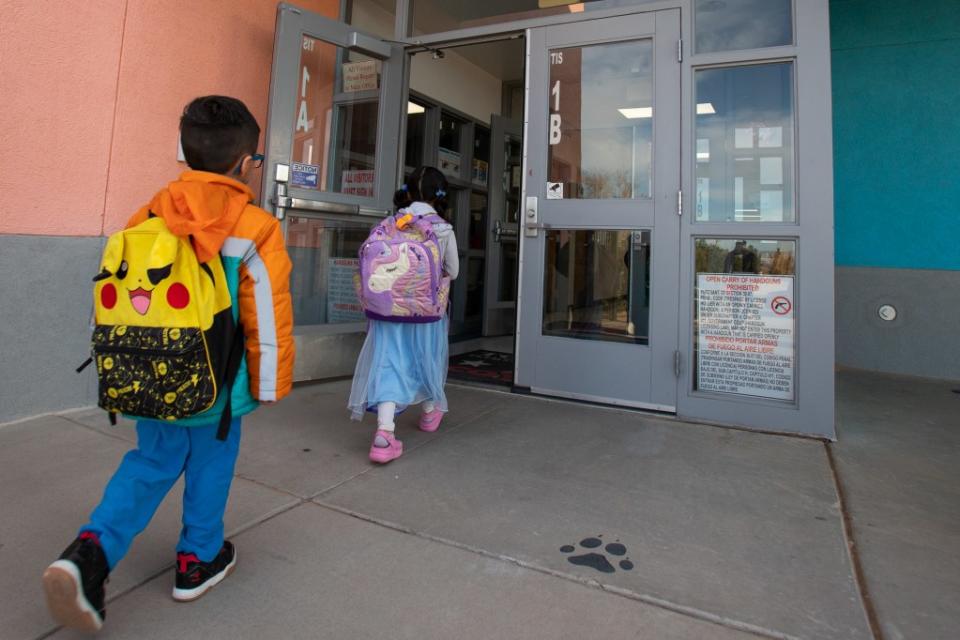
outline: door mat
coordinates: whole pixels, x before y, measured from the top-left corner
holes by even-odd
[[[496,352],[487,350],[476,350],[465,354],[451,357],[449,362],[448,377],[454,379],[500,385],[512,386],[513,381],[514,359],[512,354]]]

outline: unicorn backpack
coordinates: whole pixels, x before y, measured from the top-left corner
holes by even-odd
[[[388,217],[375,227],[358,252],[360,263],[358,291],[361,306],[368,318],[398,322],[426,323],[440,320],[445,315],[451,280],[442,273],[441,247],[433,225],[445,223],[437,214],[417,215],[403,208],[397,215]]]

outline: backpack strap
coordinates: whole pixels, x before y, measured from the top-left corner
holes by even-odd
[[[430,239],[436,239],[437,235],[433,225],[438,221],[442,222],[442,219],[436,214],[427,214],[423,215],[415,215],[414,220],[412,224],[424,234],[425,238]]]
[[[225,441],[229,433],[232,417],[232,389],[242,360],[244,347],[244,334],[242,325],[237,324],[228,356],[224,384],[224,391],[227,395],[224,409],[221,416],[216,437],[221,441]]]

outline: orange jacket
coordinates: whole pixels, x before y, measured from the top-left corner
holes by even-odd
[[[151,213],[164,219],[170,231],[179,236],[191,236],[199,261],[204,262],[219,254],[223,261],[235,307],[245,335],[246,358],[235,381],[232,398],[232,414],[238,417],[255,408],[258,401],[276,401],[287,395],[292,387],[294,359],[293,318],[289,282],[292,265],[287,253],[280,223],[271,215],[253,204],[253,193],[246,185],[222,175],[198,171],[187,171],[161,191],[128,221],[128,228],[146,220]],[[217,417],[202,413],[204,422],[212,422]]]

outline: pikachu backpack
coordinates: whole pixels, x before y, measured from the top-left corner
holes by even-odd
[[[230,421],[230,390],[243,354],[242,334],[235,322],[226,276],[219,256],[200,264],[189,239],[173,235],[161,217],[151,217],[143,223],[110,236],[104,250],[99,274],[94,277],[94,326],[91,357],[78,371],[95,362],[98,374],[99,406],[109,412],[111,423],[115,423],[118,412],[133,417],[169,421],[190,417],[212,408],[223,393],[227,396],[217,437],[225,440]]]

